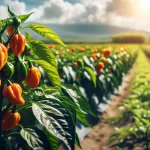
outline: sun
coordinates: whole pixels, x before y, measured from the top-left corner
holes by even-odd
[[[150,9],[150,0],[140,0],[140,7],[144,9]]]

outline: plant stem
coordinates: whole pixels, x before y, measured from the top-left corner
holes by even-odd
[[[3,137],[8,137],[12,135],[20,134],[20,132],[13,132],[11,133],[6,135]]]
[[[2,135],[2,128],[1,130],[2,119],[3,113],[2,113],[3,99],[3,90],[4,84],[3,80],[1,80],[0,93],[0,138]]]

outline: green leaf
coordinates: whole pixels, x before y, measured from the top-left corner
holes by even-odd
[[[47,76],[50,80],[54,87],[56,87],[60,90],[58,91],[61,91],[61,84],[59,75],[57,69],[53,66],[47,62],[43,60],[32,60],[32,62],[34,62],[38,64],[42,67],[43,67],[43,68],[45,71],[47,75]]]
[[[31,35],[29,33],[25,32],[25,37],[27,42],[28,40],[28,42],[32,40],[33,40]]]
[[[21,19],[21,23],[24,23],[30,16],[33,12],[31,12],[31,13],[23,15],[21,15],[17,16]]]
[[[44,150],[48,149],[46,150],[50,149],[50,145],[45,134],[40,130],[37,128],[25,128],[21,129],[20,133],[21,135],[31,148],[40,150]]]
[[[75,126],[71,124],[70,123],[71,118],[59,100],[54,98],[50,98],[48,99],[43,99],[40,101],[36,102],[32,102],[32,109],[35,116],[40,123],[42,125],[52,134],[58,138],[63,141],[69,150],[74,150],[75,136]]]
[[[41,35],[48,39],[52,40],[64,46],[65,46],[65,45],[57,34],[51,29],[46,26],[39,24],[31,24],[23,28],[29,28]]]
[[[5,25],[6,21],[7,20],[0,20],[0,27],[3,27]]]
[[[116,135],[112,135],[112,137],[111,135],[108,141],[109,144],[116,140],[117,138],[117,136]]]
[[[84,70],[90,75],[92,82],[93,80],[94,87],[96,87],[96,75],[95,75],[93,70],[89,67],[84,67],[83,70]]]
[[[40,124],[37,124],[37,127],[44,132],[47,137],[48,140],[50,144],[51,148],[50,150],[58,150],[58,139],[48,131],[45,127]]]
[[[80,102],[79,102],[81,97],[79,97],[78,93],[77,93],[71,89],[69,88],[65,88],[67,87],[62,86],[62,90],[64,91],[62,91],[65,95],[66,96],[68,97],[68,101],[67,102],[70,100],[74,102],[74,107],[76,111],[76,115],[77,119],[83,123],[84,124],[88,126],[92,126],[88,123],[86,116],[87,113],[85,112],[80,104]]]
[[[92,115],[93,116],[95,116],[95,114],[93,113],[91,108],[87,100],[85,99],[80,91],[77,86],[67,85],[63,85],[62,88],[65,93],[68,94],[71,99],[73,99],[73,100],[78,107],[85,112],[86,112]]]
[[[35,54],[41,59],[46,61],[51,64],[51,65],[56,67],[56,60],[54,55],[52,51],[41,41],[35,40],[31,40],[33,41],[29,41],[28,43]]]

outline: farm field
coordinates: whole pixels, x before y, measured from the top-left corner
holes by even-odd
[[[88,101],[91,107],[93,112],[98,116],[98,119],[92,118],[91,116],[87,116],[87,120],[94,126],[89,132],[87,132],[81,142],[81,148],[88,150],[97,150],[134,149],[140,150],[149,149],[149,120],[150,120],[149,116],[150,112],[149,109],[150,87],[149,85],[150,69],[149,59],[150,55],[150,45],[146,44],[105,44],[87,45],[81,44],[83,45],[68,45],[66,49],[55,45],[49,45],[49,47],[54,53],[57,58],[58,68],[62,83],[69,84],[76,86],[80,89],[84,96]],[[82,120],[79,120],[84,124],[86,129],[87,124]],[[79,133],[79,138],[81,136]],[[76,147],[77,150],[80,149]]]
[[[81,149],[86,150],[150,150],[150,47],[148,34],[144,33],[121,33],[115,35],[110,38],[110,43],[102,44],[95,41],[98,44],[70,44],[66,45],[58,35],[48,26],[36,23],[29,22],[24,24],[33,13],[23,14],[19,15],[11,10],[9,6],[7,6],[8,17],[4,19],[0,20],[0,150],[66,150],[77,150]],[[32,35],[32,30],[39,38],[41,35],[44,41],[35,39]],[[72,6],[68,2],[64,2],[69,5],[63,10],[70,10],[66,8]],[[57,44],[47,44],[49,40],[53,41]],[[46,1],[41,9],[47,8]],[[76,4],[76,7],[80,7],[86,11],[80,4]],[[39,13],[39,16],[43,17],[43,13]],[[64,19],[59,19],[62,23]],[[61,0],[61,4],[65,1]],[[90,20],[95,18],[89,18]]]

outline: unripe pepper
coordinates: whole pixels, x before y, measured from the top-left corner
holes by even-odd
[[[15,34],[12,38],[9,44],[11,49],[12,49],[13,52],[15,56],[18,56],[22,54],[25,48],[26,40],[24,35],[19,33],[17,34]]]
[[[3,96],[6,97],[9,102],[15,105],[23,105],[25,102],[21,94],[22,94],[22,89],[20,85],[16,83],[14,83],[8,86],[5,86],[3,90]]]
[[[6,131],[7,131],[16,127],[18,124],[21,118],[20,114],[17,112],[13,113],[10,109],[9,111],[7,111],[4,115],[2,119],[2,129]]]
[[[21,82],[25,79],[27,75],[27,70],[26,63],[23,59],[22,61],[22,58],[18,56],[18,57],[15,58],[15,71],[14,75],[13,80],[17,82]]]
[[[40,82],[41,75],[40,70],[36,67],[30,67],[32,68],[28,68],[28,74],[26,78],[25,77],[25,82],[32,88],[36,88]]]
[[[2,69],[2,73],[3,77],[9,79],[13,76],[15,68],[14,70],[14,67],[12,63],[11,65],[11,63],[7,61],[3,68]]]
[[[0,43],[0,71],[5,64],[8,58],[8,53],[7,49],[4,45]]]

